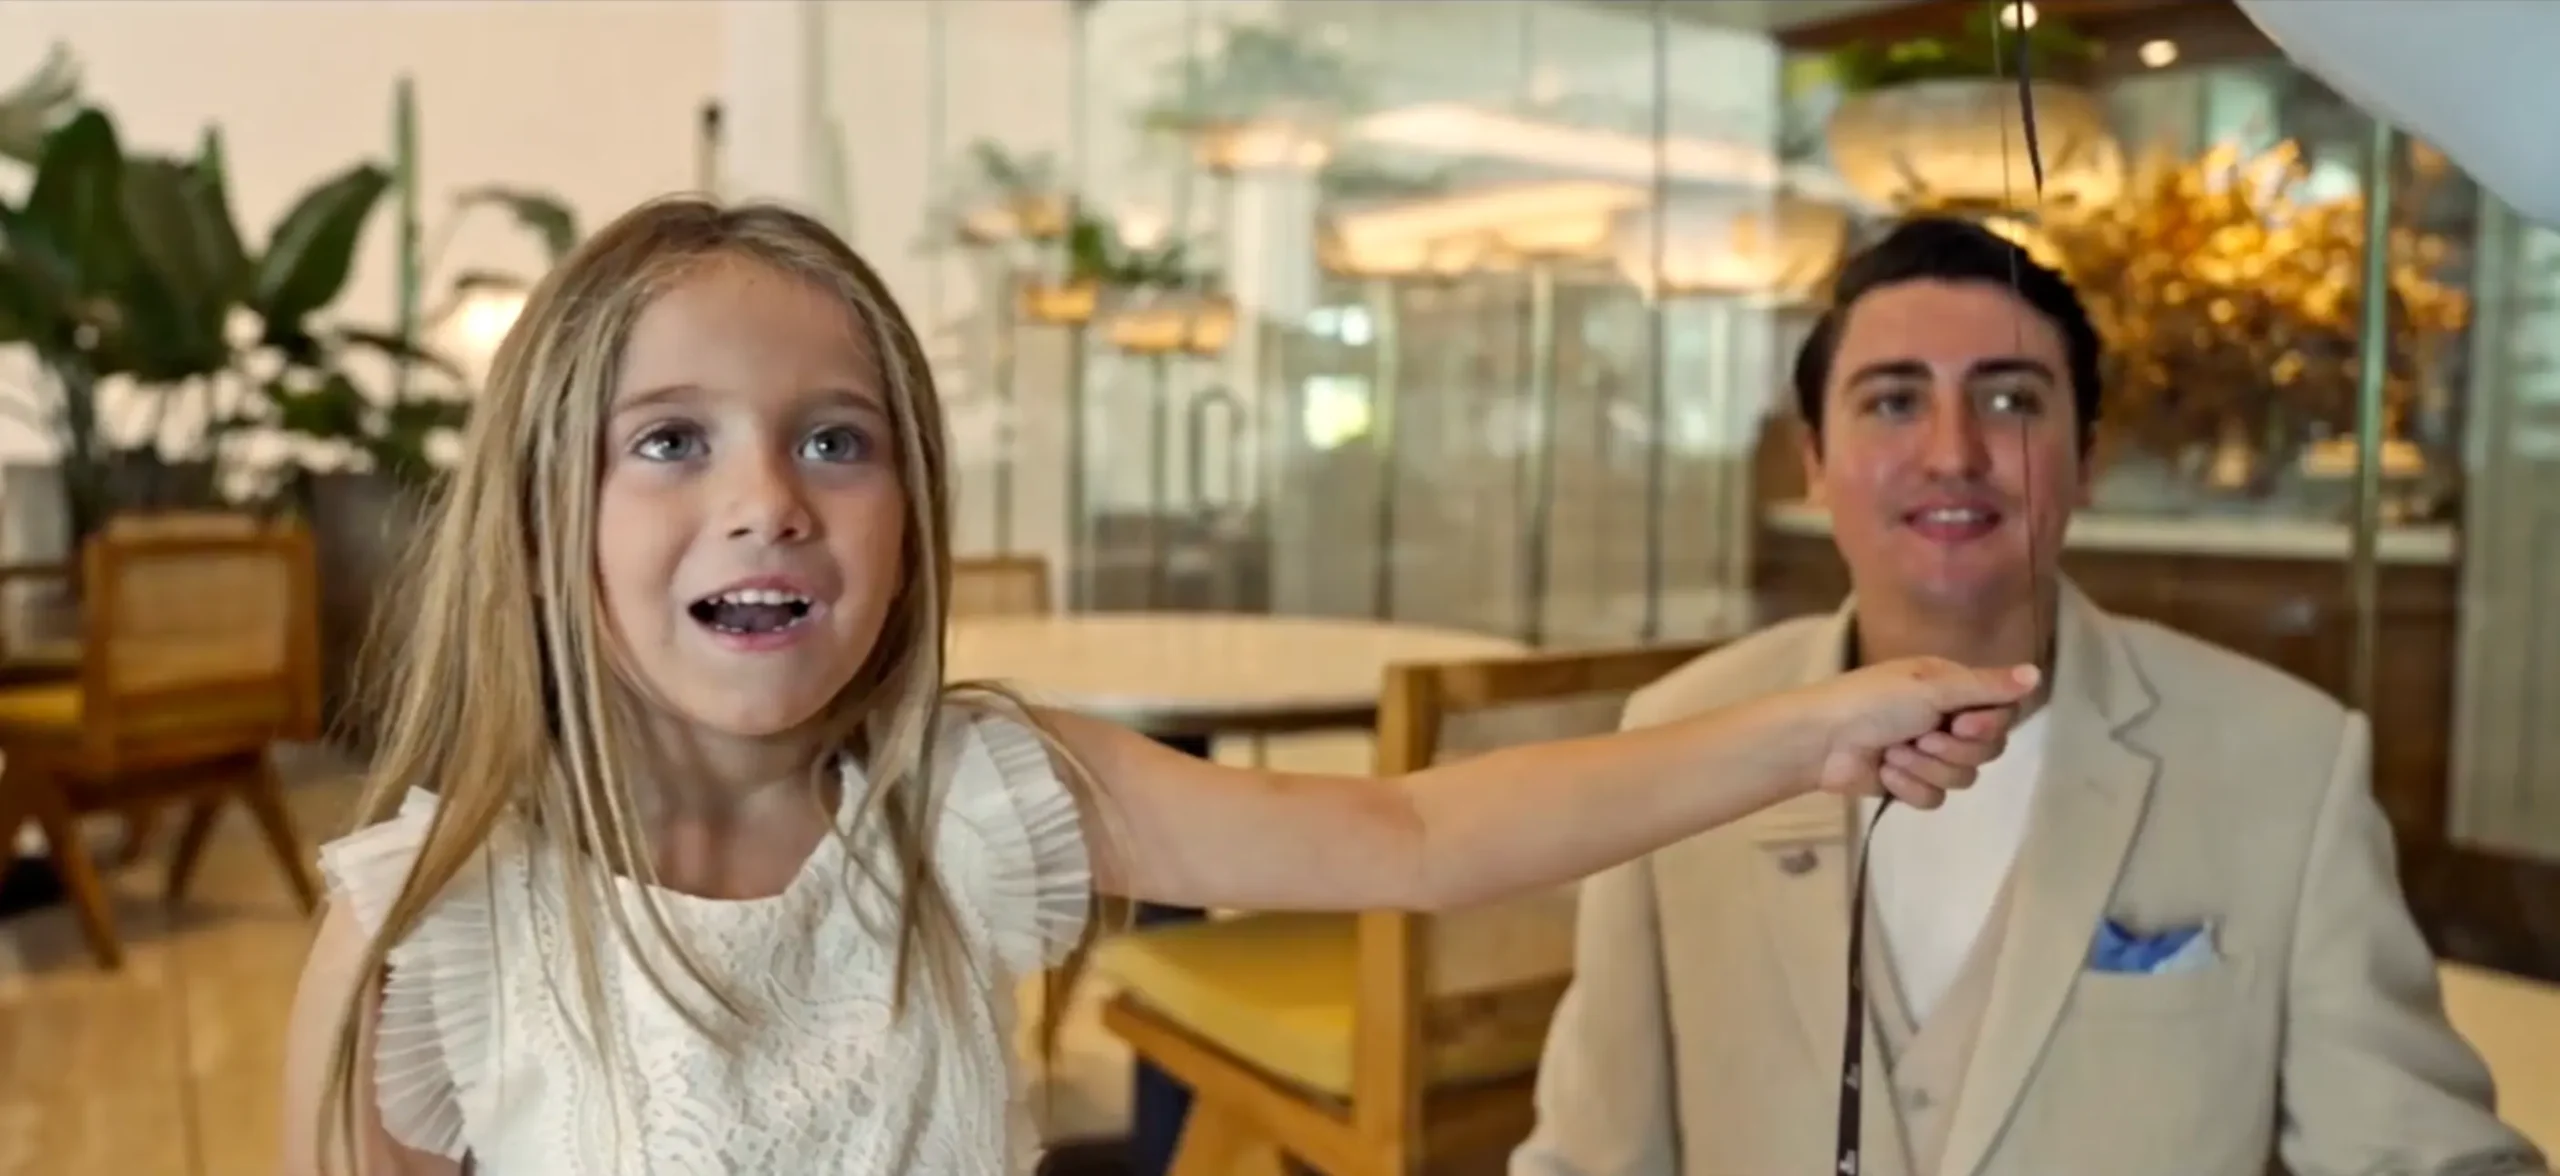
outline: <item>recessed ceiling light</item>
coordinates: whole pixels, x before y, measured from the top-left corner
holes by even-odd
[[[2145,66],[2156,69],[2168,66],[2178,60],[2179,50],[2173,40],[2155,39],[2143,43],[2137,51],[2139,59]]]

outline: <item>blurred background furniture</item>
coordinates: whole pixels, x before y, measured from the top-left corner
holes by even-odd
[[[1102,613],[1048,616],[995,616],[954,619],[947,667],[953,680],[992,679],[1015,685],[1035,703],[1071,709],[1120,722],[1186,754],[1210,758],[1216,738],[1368,729],[1376,723],[1386,668],[1396,663],[1514,656],[1523,648],[1511,639],[1421,626],[1323,618],[1191,613]],[[1129,1153],[1138,1172],[1160,1172],[1170,1163],[1189,1100],[1182,1086],[1142,1063],[1133,1081]],[[1140,904],[1129,921],[1142,926],[1199,921],[1203,911]],[[1048,1008],[1062,1007],[1067,994],[1052,987]]]
[[[0,748],[8,758],[0,783],[0,834],[12,836],[24,821],[38,824],[98,962],[112,969],[123,960],[111,905],[76,818],[96,812],[141,813],[183,802],[188,816],[168,867],[168,896],[180,901],[224,802],[236,799],[249,811],[305,908],[316,907],[317,893],[271,757],[275,743],[315,738],[319,728],[316,588],[310,539],[296,527],[204,526],[197,519],[111,527],[89,541],[83,564],[84,624],[76,678],[0,688]]]
[[[1516,899],[1440,913],[1255,914],[1136,932],[1106,943],[1098,966],[1121,986],[1104,1020],[1140,1056],[1195,1092],[1173,1172],[1277,1172],[1290,1160],[1341,1175],[1402,1176],[1433,1162],[1463,1159],[1493,1166],[1532,1126],[1531,1090],[1549,1019],[1573,971],[1573,885]],[[1396,666],[1387,669],[1378,718],[1378,772],[1398,775],[1503,747],[1616,731],[1628,696],[1708,650],[1702,643]]]

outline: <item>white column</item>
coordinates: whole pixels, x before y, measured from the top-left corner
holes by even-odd
[[[818,111],[808,91],[810,55],[805,51],[806,33],[818,7],[818,0],[752,0],[723,5],[723,53],[720,94],[724,136],[720,169],[722,195],[734,199],[769,198],[801,205],[814,193],[806,145]]]

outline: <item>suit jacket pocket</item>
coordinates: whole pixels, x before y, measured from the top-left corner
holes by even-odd
[[[2029,1088],[2017,1119],[2022,1154],[2090,1156],[2077,1171],[2089,1173],[2231,1172],[2237,1156],[2267,1155],[2273,1124],[2275,1009],[2254,989],[2248,957],[2225,957],[2207,968],[2168,974],[2081,973]]]
[[[2199,969],[2167,973],[2125,973],[2083,969],[2075,979],[2065,1015],[2111,1018],[2184,1015],[2205,1011],[2238,998],[2245,990],[2248,970],[2245,957],[2224,956]]]

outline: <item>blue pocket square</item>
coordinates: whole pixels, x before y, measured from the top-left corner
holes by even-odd
[[[2086,966],[2092,971],[2121,974],[2158,975],[2202,969],[2214,961],[2215,957],[2211,924],[2198,923],[2149,933],[2137,932],[2112,919],[2103,921],[2092,941]]]

